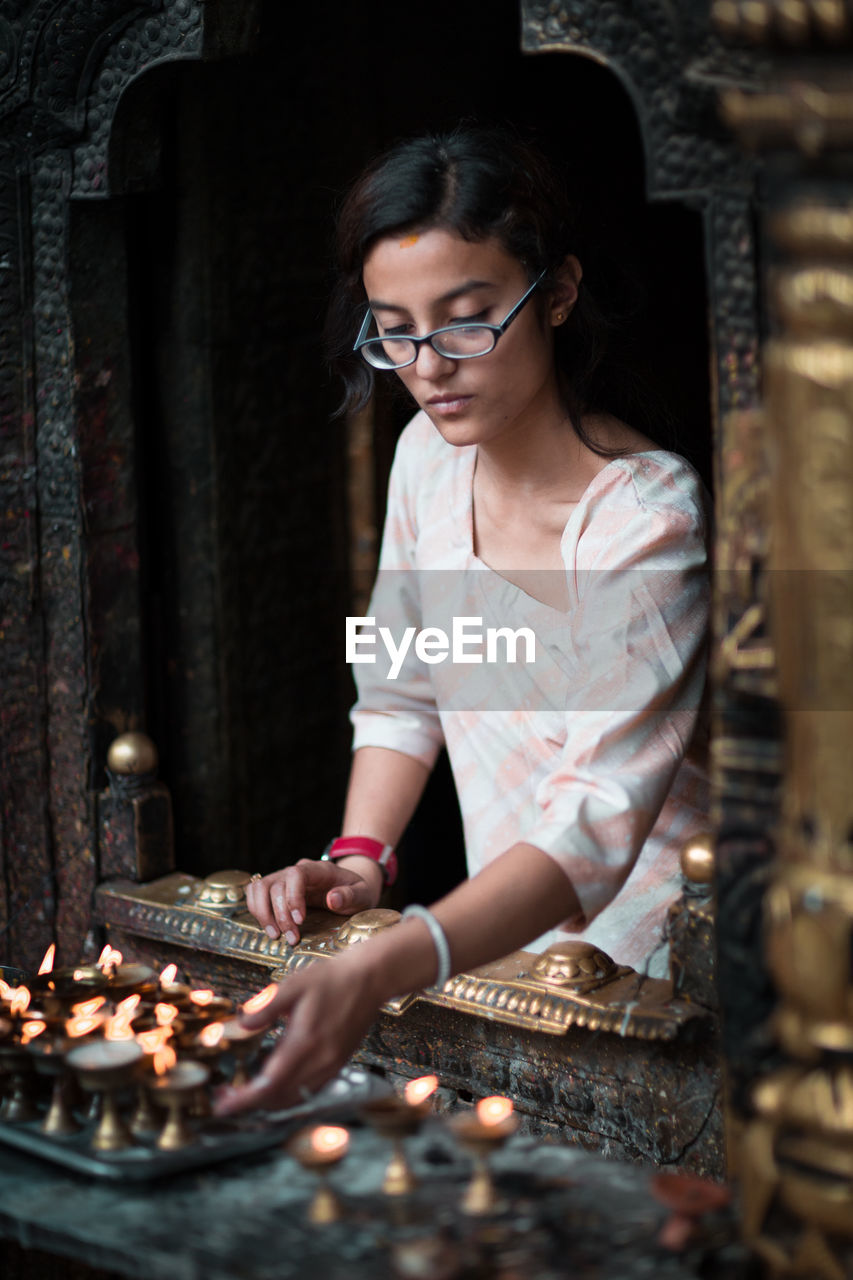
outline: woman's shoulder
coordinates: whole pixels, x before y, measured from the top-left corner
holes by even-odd
[[[567,527],[563,550],[577,567],[603,567],[649,557],[705,559],[710,525],[710,500],[700,477],[688,460],[676,453],[656,448],[625,454],[608,461],[597,474],[576,511],[572,529]]]
[[[620,502],[630,506],[659,511],[693,509],[705,519],[708,512],[709,497],[701,478],[690,462],[679,453],[653,447],[624,454],[609,461],[597,475],[597,499],[609,503]]]

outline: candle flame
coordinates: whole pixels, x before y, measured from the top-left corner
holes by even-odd
[[[166,966],[160,974],[160,983],[163,985],[170,985],[174,983],[176,979],[178,970],[176,964],[173,963]]]
[[[28,1009],[31,999],[31,994],[29,990],[26,986],[20,986],[12,989],[9,1002],[10,1006],[10,1012],[13,1014],[22,1014]]]
[[[190,992],[190,998],[192,1002],[200,1006],[205,1006],[215,999],[215,992],[211,989],[198,989]]]
[[[32,1020],[22,1024],[21,1044],[25,1045],[46,1030],[46,1024],[42,1021]]]
[[[105,1039],[112,1041],[125,1041],[134,1039],[134,1033],[130,1024],[130,1015],[117,1014],[107,1020],[104,1030]]]
[[[135,1037],[137,1042],[146,1054],[151,1055],[162,1049],[172,1034],[172,1028],[168,1026],[163,1026],[139,1033]]]
[[[153,1058],[154,1070],[157,1075],[163,1075],[173,1067],[178,1059],[175,1051],[171,1046],[165,1045],[156,1051]]]
[[[11,996],[13,989],[4,979],[0,979],[0,998],[7,999]]]
[[[104,970],[122,964],[123,960],[123,954],[119,951],[107,944],[103,949],[95,966]]]
[[[246,1001],[243,1006],[243,1011],[249,1013],[254,1013],[259,1011],[268,1005],[274,998],[278,990],[277,984],[272,983]]]
[[[56,949],[56,944],[52,942],[46,951],[37,974],[42,975],[51,972],[53,968]]]
[[[512,1101],[508,1098],[499,1096],[493,1096],[481,1100],[477,1103],[476,1110],[478,1118],[482,1124],[489,1126],[501,1123],[511,1115],[514,1109]]]
[[[116,1006],[116,1015],[128,1018],[132,1017],[141,1001],[141,996],[137,993],[129,996],[118,1002]]]
[[[105,1002],[105,996],[98,996],[89,1000],[78,1003],[71,1007],[71,1013],[75,1016],[90,1016],[96,1012]]]
[[[156,1004],[155,1009],[155,1015],[158,1026],[168,1026],[178,1015],[179,1011],[176,1006],[166,1003],[161,1002]]]
[[[409,1082],[405,1087],[404,1091],[406,1100],[410,1105],[417,1105],[421,1103],[434,1093],[439,1084],[438,1077],[434,1075],[429,1075]]]
[[[311,1135],[311,1146],[319,1153],[328,1154],[332,1152],[345,1151],[349,1143],[349,1134],[345,1128],[332,1126],[318,1126]]]
[[[224,1028],[222,1023],[211,1023],[206,1026],[199,1032],[198,1037],[199,1041],[207,1048],[213,1048],[219,1043],[223,1036],[224,1032]]]
[[[88,1034],[100,1026],[104,1020],[100,1014],[71,1018],[66,1021],[65,1026],[66,1034],[72,1038],[77,1038]]]

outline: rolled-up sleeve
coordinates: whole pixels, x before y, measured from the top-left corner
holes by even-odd
[[[641,486],[633,472],[612,467],[593,521],[578,533],[576,545],[564,549],[572,600],[564,659],[566,678],[565,740],[558,761],[536,788],[537,817],[524,839],[555,858],[573,882],[584,916],[565,924],[580,929],[591,922],[624,886],[662,809],[695,729],[705,681],[709,595],[706,565],[706,519],[698,481],[673,488],[671,475],[657,477],[652,464]]]
[[[428,667],[417,659],[411,644],[394,680],[388,678],[390,660],[377,632],[384,625],[398,644],[408,628],[420,629],[423,625],[416,557],[417,537],[417,440],[414,433],[404,432],[396,450],[389,480],[388,501],[378,571],[367,614],[374,619],[373,662],[357,662],[352,668],[358,696],[349,716],[353,726],[353,750],[366,746],[385,747],[413,757],[432,768],[444,740]]]

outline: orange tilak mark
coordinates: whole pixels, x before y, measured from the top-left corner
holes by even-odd
[[[399,243],[399,247],[403,248],[412,247],[418,242],[419,238],[418,234],[410,234],[402,239]]]

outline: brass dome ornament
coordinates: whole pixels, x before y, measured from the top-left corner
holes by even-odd
[[[680,852],[680,866],[682,874],[691,885],[709,887],[713,884],[715,864],[714,839],[710,830],[698,833],[685,842]]]
[[[532,977],[552,987],[572,990],[578,992],[588,992],[628,971],[618,965],[605,953],[589,942],[568,939],[551,945],[538,956],[530,972]]]
[[[336,941],[336,948],[345,948],[367,940],[383,930],[398,923],[401,918],[400,913],[394,910],[383,908],[375,908],[355,914],[347,919],[338,930]]]
[[[201,882],[196,892],[196,905],[206,910],[229,914],[245,903],[246,887],[251,879],[250,873],[239,870],[223,870],[211,874]]]
[[[110,745],[107,756],[107,766],[110,772],[120,777],[129,777],[156,773],[159,759],[157,749],[151,738],[143,732],[134,731],[122,734],[115,738]]]

